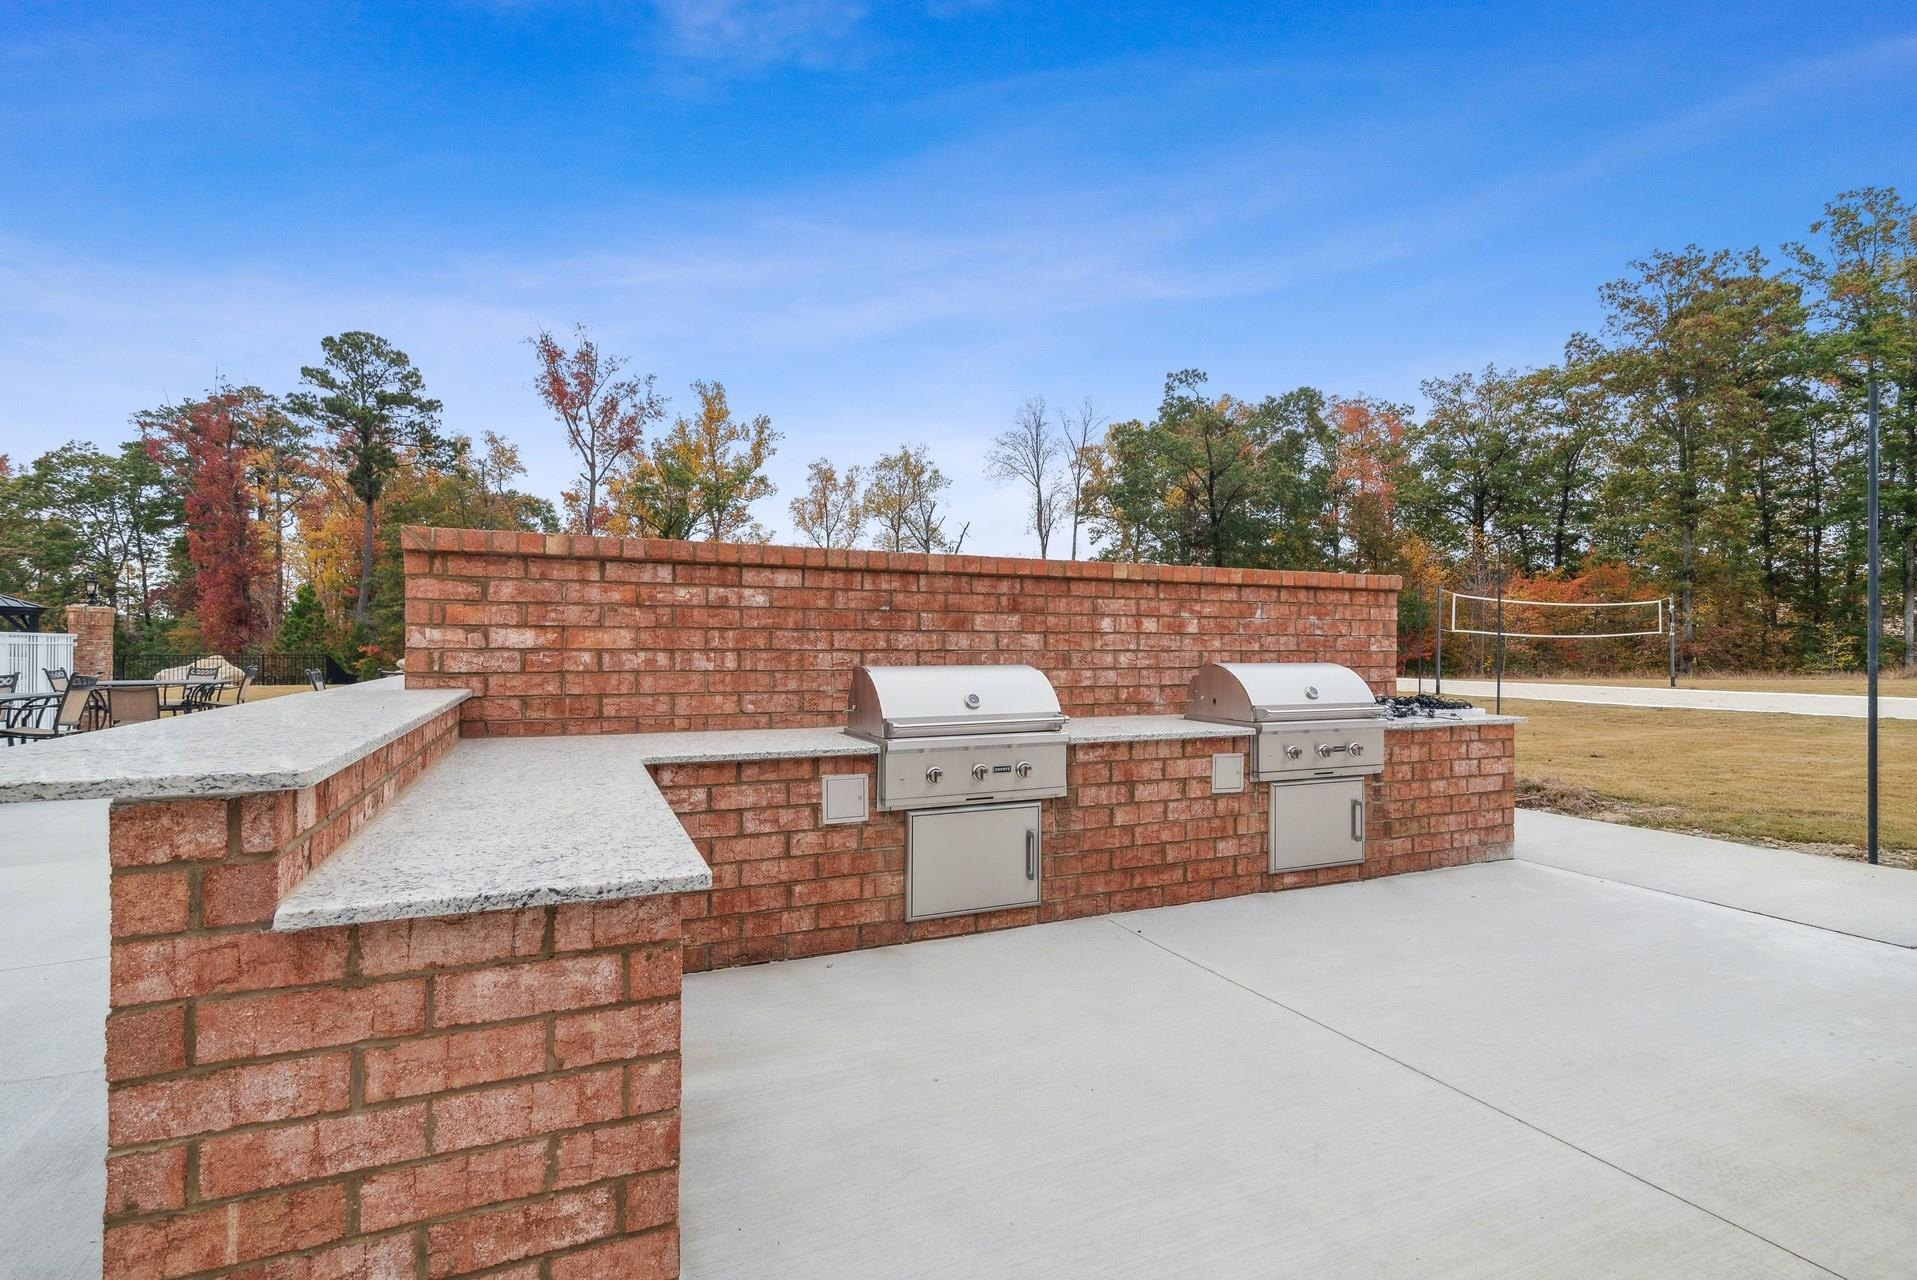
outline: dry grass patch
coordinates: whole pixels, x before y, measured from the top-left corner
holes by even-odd
[[[1856,856],[1864,840],[1864,723],[1861,719],[1536,702],[1506,698],[1506,710],[1529,718],[1518,729],[1517,752],[1521,805],[1640,825],[1684,830]],[[1884,721],[1880,728],[1881,839],[1886,848],[1917,852],[1917,721]]]

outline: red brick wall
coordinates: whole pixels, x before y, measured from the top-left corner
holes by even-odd
[[[481,1273],[529,1280],[676,1276],[680,943],[677,901],[670,897],[278,933],[266,930],[280,893],[457,738],[452,712],[310,790],[253,797],[125,804],[111,810],[111,995],[107,1026],[108,1154],[103,1273],[109,1277],[344,1277],[421,1280]]]
[[[1350,665],[1382,691],[1394,679],[1398,578],[1390,577],[886,553],[410,528],[405,533],[408,685],[471,688],[478,696],[463,705],[468,734],[542,734],[837,725],[845,719],[851,668],[861,663],[1024,661],[1048,672],[1069,715],[1180,713],[1190,675],[1206,660],[1329,660]]]
[[[713,870],[714,889],[683,896],[687,969],[703,970],[1084,916],[1450,866],[1507,856],[1512,836],[1514,741],[1512,726],[1463,726],[1387,733],[1387,767],[1371,784],[1367,859],[1357,866],[1272,874],[1266,871],[1267,789],[1254,783],[1238,795],[1210,794],[1210,755],[1245,750],[1244,738],[1093,744],[1071,749],[1068,797],[1044,802],[1042,903],[1038,906],[909,923],[905,919],[905,822],[902,813],[876,813],[866,823],[820,826],[818,812],[820,774],[873,773],[869,757],[658,766],[654,776]]]
[[[114,675],[114,642],[117,617],[113,606],[101,605],[68,604],[65,609],[65,624],[75,637],[73,663],[74,674],[95,674],[110,678]]]

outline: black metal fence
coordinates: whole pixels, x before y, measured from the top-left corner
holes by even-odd
[[[308,670],[324,670],[328,684],[352,683],[356,676],[328,655],[314,652],[243,651],[224,655],[228,661],[241,668],[258,668],[255,683],[263,685],[306,684]],[[210,655],[205,653],[173,654],[139,652],[116,654],[114,676],[120,679],[149,679],[162,670],[185,667]]]

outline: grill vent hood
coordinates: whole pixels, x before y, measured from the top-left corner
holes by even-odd
[[[1375,717],[1380,713],[1374,694],[1364,680],[1348,667],[1330,663],[1210,663],[1202,667],[1191,683],[1186,718],[1239,725]]]
[[[1030,665],[903,665],[899,666],[860,666],[853,674],[848,732],[871,741],[987,734],[1061,732],[1066,721],[1048,678]]]

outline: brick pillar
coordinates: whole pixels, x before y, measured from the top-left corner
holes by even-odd
[[[110,1280],[314,1279],[445,1280],[458,1276],[665,1280],[678,1274],[680,906],[674,895],[274,933],[268,927],[280,893],[378,808],[378,800],[457,736],[451,713],[307,791],[116,805],[111,812],[111,1010],[107,1021],[108,1145],[103,1274]]]
[[[67,625],[75,637],[73,671],[77,674],[100,674],[108,679],[113,675],[116,612],[110,605],[69,604],[65,610]]]

